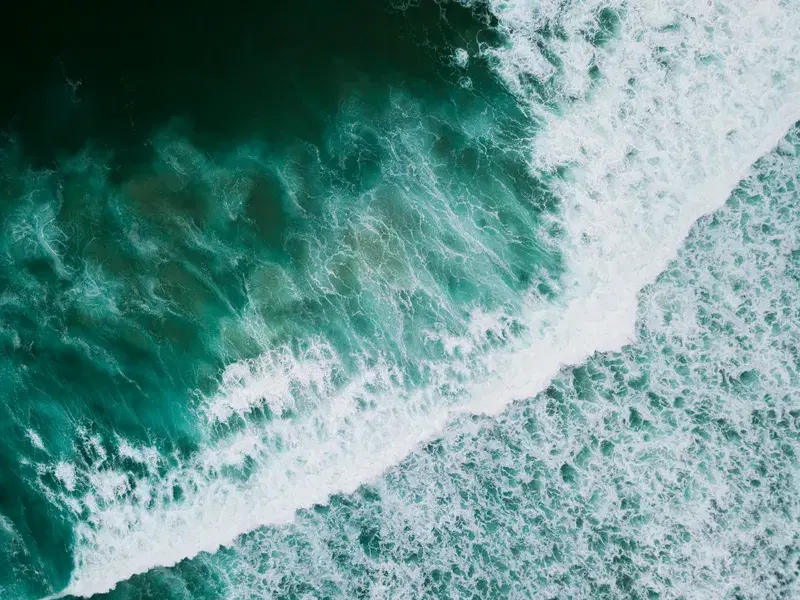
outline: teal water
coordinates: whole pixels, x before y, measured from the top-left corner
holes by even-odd
[[[85,20],[46,7],[10,8],[20,31],[34,30],[1,105],[7,127],[0,157],[0,425],[0,590],[4,599],[65,595],[121,598],[792,598],[800,593],[798,314],[800,205],[800,8],[791,2],[651,3],[465,2],[330,2],[239,8],[200,3],[187,10],[97,7]]]

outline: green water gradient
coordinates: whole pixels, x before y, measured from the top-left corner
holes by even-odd
[[[407,390],[431,382],[425,361],[443,351],[425,335],[431,328],[459,336],[474,309],[513,311],[524,289],[553,293],[545,282],[558,272],[558,255],[541,240],[539,215],[557,208],[544,183],[529,175],[521,148],[529,127],[513,99],[482,64],[458,65],[455,49],[492,38],[480,13],[432,4],[402,12],[367,2],[253,9],[225,16],[209,5],[156,18],[145,7],[132,7],[121,30],[101,27],[111,16],[107,6],[78,21],[65,42],[58,12],[36,15],[44,42],[35,55],[59,70],[52,81],[26,87],[32,72],[15,73],[20,86],[10,137],[1,154],[0,326],[0,425],[0,511],[13,541],[4,545],[0,585],[6,598],[35,597],[64,588],[73,567],[74,526],[95,508],[140,493],[143,480],[167,481],[143,506],[179,503],[193,490],[191,482],[170,482],[170,470],[191,462],[198,451],[254,422],[292,419],[315,409],[308,398],[276,415],[266,403],[209,424],[202,400],[216,391],[225,365],[278,350],[285,359],[307,355],[323,339],[325,356],[342,358],[329,380],[330,389],[341,388],[369,364],[391,364]],[[204,475],[246,481],[252,468],[244,467]],[[130,449],[144,447],[157,454],[151,462],[134,457]],[[131,478],[127,493],[114,488],[113,477]],[[136,45],[146,30],[152,45]]]
[[[588,191],[623,190],[675,209],[672,181],[656,199],[639,190],[672,172],[675,148],[658,135],[695,105],[671,112],[659,102],[676,90],[697,95],[686,69],[701,68],[698,86],[734,83],[701,38],[680,41],[702,30],[702,10],[687,18],[676,6],[643,26],[648,43],[642,82],[629,77],[609,128],[560,130],[562,135],[609,135],[633,120],[652,145],[628,152],[619,171],[599,172],[558,161],[562,155],[581,161],[603,144],[569,147],[539,138],[543,121],[588,108],[622,60],[613,42],[642,14],[617,1],[583,15],[580,3],[541,3],[530,15],[556,14],[526,38],[524,21],[497,22],[514,2],[304,1],[291,3],[86,6],[20,5],[5,9],[22,39],[2,55],[27,57],[8,68],[8,93],[0,94],[0,224],[0,597],[14,600],[116,588],[98,596],[117,600],[247,598],[791,598],[798,593],[798,460],[798,285],[800,137],[797,127],[742,180],[723,208],[699,221],[658,280],[640,291],[635,342],[561,371],[541,394],[514,404],[496,418],[457,413],[493,368],[489,358],[535,337],[526,308],[563,309],[570,284],[565,213],[595,206],[571,206],[570,183],[586,177]],[[453,418],[441,434],[386,464],[372,456],[441,415]],[[297,493],[325,481],[319,501],[287,498],[294,520],[258,513],[284,485]],[[312,467],[320,463],[341,474],[370,460],[382,468],[351,494]],[[582,223],[586,245],[619,235],[601,223]],[[557,154],[540,173],[530,167],[539,143]],[[698,165],[686,185],[707,182],[700,156],[685,156]],[[731,131],[703,130],[703,139],[740,135],[733,122]],[[643,237],[659,215],[641,209]],[[655,169],[629,175],[624,165]],[[775,88],[792,74],[773,73]]]

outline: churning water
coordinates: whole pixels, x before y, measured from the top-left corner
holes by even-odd
[[[41,28],[46,77],[17,68],[10,80],[19,92],[0,155],[0,596],[10,599],[98,595],[112,599],[422,598],[800,598],[800,125],[800,4],[792,0],[452,0],[386,3],[348,0],[245,9],[201,3],[171,17],[150,9],[99,8],[74,26],[27,17]]]

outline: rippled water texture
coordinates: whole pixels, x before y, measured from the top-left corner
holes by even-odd
[[[389,2],[297,2],[243,9],[202,3],[183,10],[97,6],[79,17],[45,5],[7,9],[21,37],[1,105],[5,130],[0,155],[0,596],[14,600],[69,596],[117,599],[409,598],[800,598],[800,5],[791,1],[658,2],[491,0]]]

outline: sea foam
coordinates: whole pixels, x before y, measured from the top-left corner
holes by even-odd
[[[310,340],[302,357],[278,353],[229,366],[219,392],[207,398],[204,410],[209,424],[239,415],[245,423],[236,432],[209,443],[197,458],[183,462],[166,475],[154,473],[136,482],[97,474],[99,500],[84,498],[76,533],[75,571],[65,593],[86,596],[111,589],[118,582],[156,566],[171,565],[202,552],[211,552],[260,526],[290,521],[298,509],[325,502],[332,493],[354,491],[434,436],[459,412],[498,414],[513,400],[534,396],[566,365],[580,363],[597,351],[615,350],[635,338],[636,294],[665,268],[696,219],[720,206],[756,160],[774,146],[800,116],[799,13],[789,2],[655,2],[623,7],[621,3],[590,2],[564,7],[557,3],[495,2],[491,6],[507,45],[482,51],[517,97],[538,129],[527,148],[532,171],[548,175],[561,203],[549,240],[566,260],[556,299],[524,298],[513,315],[504,310],[473,313],[460,337],[432,330],[429,335],[449,351],[428,366],[429,377],[423,386],[408,385],[391,360],[364,359],[346,385],[340,385],[337,365],[349,360]],[[293,389],[318,399],[300,420],[277,420],[266,434],[249,415],[265,403],[277,413],[290,404]],[[178,485],[184,490],[181,502],[153,502]],[[249,474],[240,480],[219,474],[244,463]],[[329,285],[346,284],[346,273],[339,271]],[[488,344],[487,337],[507,339],[503,345]],[[449,385],[458,401],[442,396]]]

